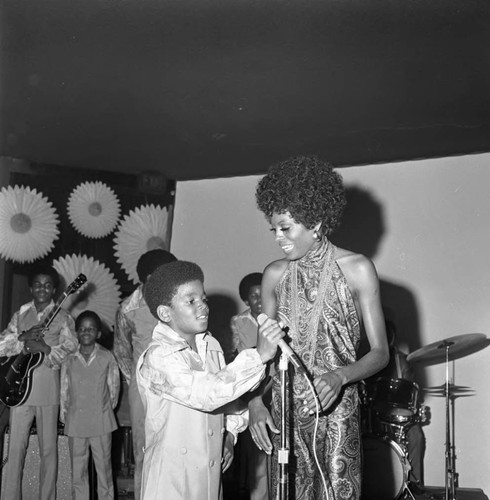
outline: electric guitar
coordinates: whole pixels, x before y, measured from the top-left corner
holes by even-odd
[[[29,353],[24,350],[18,355],[4,357],[0,357],[0,401],[5,405],[9,407],[15,407],[24,403],[29,396],[32,386],[32,371],[43,362],[45,354],[41,352],[37,353]],[[53,308],[45,319],[42,324],[42,335],[44,335],[61,308],[63,302],[67,299],[69,295],[77,291],[88,280],[84,274],[79,274],[75,280],[67,287],[65,291],[56,302]]]

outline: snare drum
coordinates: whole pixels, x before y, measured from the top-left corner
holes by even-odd
[[[402,448],[395,442],[386,438],[381,438],[374,436],[363,436],[363,462],[362,495],[362,500],[394,500],[398,498],[406,487],[409,472],[411,467]]]
[[[415,383],[404,379],[394,379],[381,377],[377,379],[374,385],[373,404],[373,408],[381,419],[389,422],[402,423],[411,421],[417,412],[417,402],[419,390],[419,386]]]

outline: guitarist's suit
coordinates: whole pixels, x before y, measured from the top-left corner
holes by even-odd
[[[75,351],[78,344],[76,337],[73,318],[64,310],[60,310],[44,333],[44,342],[52,348],[49,354],[45,355],[42,363],[32,372],[32,387],[26,402],[10,409],[10,430],[8,460],[6,465],[5,484],[2,484],[2,498],[21,498],[21,480],[26,450],[28,446],[30,428],[35,418],[41,459],[40,470],[40,498],[46,500],[55,498],[57,465],[57,437],[59,402],[59,368],[67,355]],[[24,305],[13,316],[7,328],[0,336],[0,356],[13,356],[20,353],[25,346],[18,338],[20,334],[41,323],[55,305],[52,301],[39,315],[33,301]]]

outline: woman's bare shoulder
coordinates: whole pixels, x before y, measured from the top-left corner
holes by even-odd
[[[281,259],[272,262],[268,264],[264,271],[264,277],[267,277],[269,279],[278,280],[284,273],[288,266],[289,262],[285,259]]]
[[[360,275],[369,274],[376,271],[373,262],[367,257],[361,254],[348,250],[337,247],[335,258],[338,264],[344,273],[345,274],[353,274]]]

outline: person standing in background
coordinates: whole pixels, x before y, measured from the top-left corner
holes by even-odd
[[[247,305],[247,309],[241,313],[232,317],[230,325],[233,337],[232,346],[235,355],[245,349],[253,347],[256,347],[258,327],[257,317],[261,312],[261,297],[260,290],[262,277],[262,273],[256,272],[247,275],[240,281],[239,288],[239,295],[243,302]]]
[[[53,298],[59,285],[59,275],[53,267],[42,262],[32,266],[28,276],[28,284],[33,300],[23,305],[13,316],[7,328],[0,336],[0,356],[13,356],[23,352],[31,354],[44,352],[44,360],[32,373],[32,389],[25,403],[10,409],[10,428],[8,458],[6,466],[5,483],[1,488],[4,499],[12,500],[22,498],[22,477],[31,426],[35,418],[40,454],[40,500],[51,500],[56,498],[56,486],[58,463],[57,433],[60,398],[60,367],[65,358],[77,349],[78,344],[73,318],[61,308],[47,330],[43,331],[43,321],[48,317],[54,306]]]
[[[246,349],[256,347],[257,343],[258,327],[257,317],[262,312],[260,291],[262,278],[262,273],[257,272],[246,275],[239,283],[239,295],[248,308],[241,313],[232,317],[230,326],[233,334],[233,350],[239,353]],[[252,439],[248,428],[239,434],[237,447],[239,452],[240,482],[245,485],[249,492],[251,500],[268,500],[269,496],[268,458],[265,452],[257,448]],[[246,394],[241,399],[246,400]]]
[[[102,323],[99,316],[93,311],[87,310],[78,315],[75,324],[79,345],[78,351],[67,357],[61,368],[60,419],[65,425],[64,434],[68,436],[72,474],[72,500],[88,500],[90,496],[88,467],[90,450],[97,475],[97,493],[99,499],[114,500],[114,489],[111,458],[112,444],[112,432],[118,427],[113,410],[117,405],[120,386],[120,378],[118,365],[112,353],[96,342],[102,335]]]
[[[379,372],[365,381],[369,394],[376,394],[376,381],[381,378],[398,380],[399,379],[406,380],[415,384],[415,374],[407,359],[407,355],[399,349],[397,344],[396,327],[394,322],[387,317],[385,321],[388,343],[389,343],[390,357],[388,365]],[[423,463],[426,446],[425,436],[418,415],[417,415],[409,426],[407,426],[406,435],[406,449],[411,466],[409,474],[409,488],[413,494],[422,494],[424,487]],[[426,415],[423,424],[428,424],[430,416],[428,407],[424,407]],[[420,408],[421,399],[416,403]],[[372,404],[376,405],[377,402],[375,398]]]
[[[145,445],[145,433],[144,429],[145,417],[143,405],[136,383],[135,372],[136,365],[140,356],[146,349],[151,341],[153,330],[157,324],[157,320],[150,311],[143,296],[144,286],[150,275],[160,266],[177,260],[174,255],[164,249],[156,249],[145,253],[139,259],[136,268],[140,284],[136,290],[122,302],[116,314],[113,351],[124,379],[128,385],[128,394],[130,417],[135,465],[134,478],[134,488],[135,500],[139,500],[141,487],[141,475],[143,463],[143,449]]]

